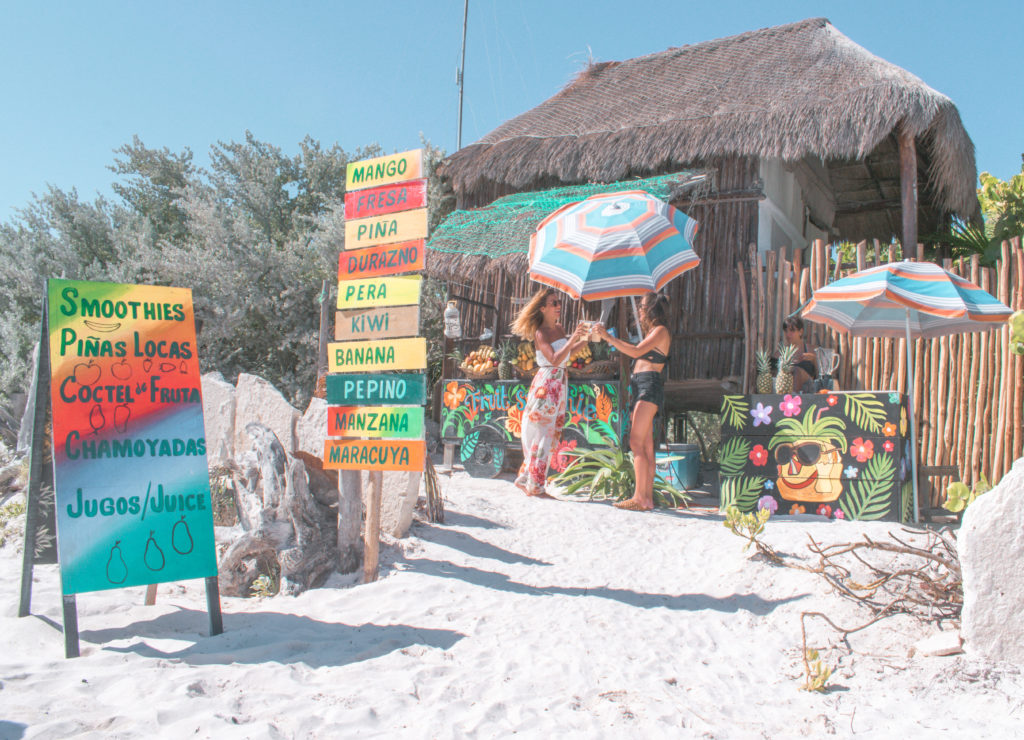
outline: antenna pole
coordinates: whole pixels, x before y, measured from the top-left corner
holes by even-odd
[[[457,83],[459,88],[457,142],[456,150],[461,149],[462,124],[463,104],[464,78],[466,43],[466,36],[468,13],[468,4],[469,0],[464,0],[464,13],[462,39],[461,58],[460,66],[457,76]]]

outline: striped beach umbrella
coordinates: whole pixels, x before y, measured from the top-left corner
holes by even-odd
[[[805,318],[826,324],[839,331],[858,336],[927,338],[999,328],[1013,312],[985,290],[933,263],[903,261],[865,269],[818,289],[801,314]]]
[[[906,338],[908,393],[914,388],[912,349],[913,339],[934,337],[1001,328],[1012,314],[1011,309],[981,288],[933,263],[902,261],[865,269],[816,290],[801,314],[803,318],[826,324],[836,330],[858,336]],[[913,402],[909,403],[911,432],[914,521],[918,521],[917,439]]]
[[[661,289],[672,279],[697,266],[700,260],[691,247],[698,223],[667,203],[643,191],[623,191],[597,195],[561,208],[540,222],[530,241],[530,275],[533,280],[557,288],[576,298],[591,300],[640,295]]]

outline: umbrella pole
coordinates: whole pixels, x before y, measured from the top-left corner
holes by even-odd
[[[914,373],[912,344],[910,328],[910,312],[907,308],[905,325],[906,335],[906,343],[908,378],[908,385],[907,389],[909,413],[909,419],[911,430],[911,465],[913,489],[913,523],[919,523],[917,447],[917,435],[915,419],[914,388]]]
[[[635,300],[636,297],[630,296],[630,301],[635,322],[637,334],[639,338],[638,343],[643,340],[643,332],[638,311]],[[628,342],[628,337],[626,339]]]

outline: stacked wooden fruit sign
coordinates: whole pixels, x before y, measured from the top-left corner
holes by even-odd
[[[424,463],[424,406],[426,394],[426,340],[418,335],[421,276],[427,230],[426,187],[422,165],[422,149],[347,164],[345,211],[345,250],[340,253],[335,339],[328,347],[329,374],[327,378],[328,432],[324,455],[324,468],[344,470],[389,470],[422,471]]]

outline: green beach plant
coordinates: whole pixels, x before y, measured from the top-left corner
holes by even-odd
[[[992,487],[985,475],[981,474],[978,480],[970,490],[964,483],[958,481],[950,484],[947,488],[947,495],[946,500],[943,504],[943,508],[953,513],[958,513],[962,512],[981,495],[989,491]]]
[[[809,691],[821,692],[825,692],[827,688],[827,684],[833,670],[821,660],[819,652],[815,649],[811,648],[805,648],[804,655],[805,682],[801,689]]]
[[[554,481],[564,487],[567,495],[579,496],[588,495],[591,500],[624,500],[632,497],[635,486],[635,474],[632,454],[615,447],[586,450],[571,450],[563,453],[571,459],[565,470],[555,476]],[[674,508],[691,500],[690,496],[655,476],[653,487],[654,503],[656,507]],[[676,456],[658,459],[658,463],[671,462],[683,458]]]

